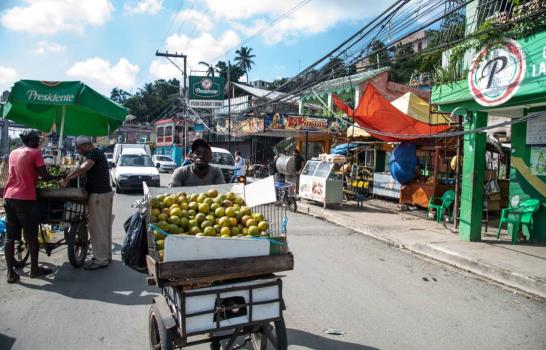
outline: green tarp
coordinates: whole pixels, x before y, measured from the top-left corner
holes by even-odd
[[[81,135],[96,136],[104,136],[121,126],[128,112],[125,108],[110,100],[83,83],[78,81],[54,82],[27,80],[21,80],[14,84],[2,114],[3,118],[46,132],[51,130],[53,123],[57,126],[57,132],[60,132],[63,109],[65,110],[64,130],[63,134],[73,136]]]

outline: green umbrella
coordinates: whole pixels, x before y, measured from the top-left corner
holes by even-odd
[[[78,81],[54,82],[27,80],[20,80],[14,84],[2,114],[3,118],[17,122],[30,128],[34,128],[46,132],[51,130],[53,123],[60,127],[60,142],[64,135],[71,135],[106,136],[112,131],[120,127],[128,113],[127,109],[107,98],[83,83]]]

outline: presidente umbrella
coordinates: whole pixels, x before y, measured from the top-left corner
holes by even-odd
[[[128,110],[79,81],[52,82],[29,80],[20,80],[14,84],[2,113],[3,118],[17,122],[30,128],[34,128],[46,132],[51,130],[53,123],[60,128],[60,139],[59,144],[61,144],[64,135],[75,136],[79,135],[98,136],[105,136],[120,126],[128,115]]]

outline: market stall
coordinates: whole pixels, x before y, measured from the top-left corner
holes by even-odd
[[[211,349],[223,349],[228,350],[241,348],[246,345],[253,349],[287,350],[287,336],[282,312],[285,308],[282,292],[282,280],[274,273],[293,269],[294,259],[287,246],[286,208],[275,204],[276,198],[272,176],[249,185],[234,184],[162,189],[148,188],[144,183],[144,201],[140,204],[147,226],[148,253],[146,260],[149,275],[148,282],[161,288],[161,295],[155,298],[149,313],[149,324],[150,344],[152,348],[172,348],[176,345],[183,347],[209,343]],[[165,211],[172,213],[168,225],[160,215]],[[191,209],[184,212],[186,205],[190,208],[197,206],[198,211],[192,220]]]

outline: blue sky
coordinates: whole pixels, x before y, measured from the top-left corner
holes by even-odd
[[[107,95],[114,86],[133,92],[144,83],[161,78],[180,77],[180,73],[164,58],[154,56],[156,50],[187,53],[191,70],[204,69],[196,64],[200,61],[215,63],[219,60],[233,59],[235,50],[250,36],[279,16],[298,5],[303,0],[1,0],[0,5],[0,91],[7,89],[18,79],[58,80],[81,80]],[[261,35],[243,45],[253,47],[255,65],[248,75],[250,80],[262,79],[270,81],[281,76],[292,76],[326,53],[391,4],[395,0],[307,0],[302,7]]]

